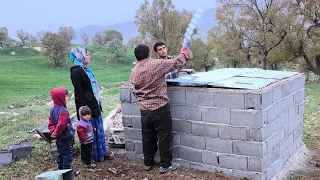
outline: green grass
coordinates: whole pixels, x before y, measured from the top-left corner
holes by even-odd
[[[319,141],[320,129],[320,123],[319,125],[320,117],[320,85],[318,84],[314,84],[308,83],[306,84],[305,95],[305,107],[304,128],[304,134],[303,138],[306,145],[311,148],[320,148],[320,144],[316,142]]]
[[[0,66],[1,64],[0,73],[0,105],[10,105],[10,103],[19,101],[24,99],[27,97],[33,97],[43,95],[48,95],[50,90],[55,87],[65,87],[69,90],[73,90],[70,78],[70,74],[69,70],[72,65],[70,61],[68,60],[65,68],[58,68],[54,67],[53,62],[49,61],[46,57],[41,56],[41,54],[33,49],[13,48],[14,49],[0,50]],[[105,62],[107,54],[104,46],[94,46],[90,45],[88,48],[92,57],[91,63],[90,65],[94,72],[100,86],[108,87],[118,83],[125,82],[127,81],[133,66],[132,63],[134,59],[133,51],[129,50],[127,59],[124,64],[114,64]],[[14,57],[9,54],[13,51],[17,52]]]

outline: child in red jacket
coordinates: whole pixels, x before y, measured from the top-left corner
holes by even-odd
[[[79,110],[80,120],[77,125],[77,132],[81,146],[81,158],[84,162],[85,163],[85,167],[90,168],[92,168],[96,166],[95,164],[91,164],[92,153],[94,133],[93,133],[95,130],[92,125],[90,121],[91,117],[91,111],[89,107],[87,106],[83,106],[79,108]]]
[[[51,97],[54,103],[54,107],[51,109],[48,124],[48,128],[52,134],[51,135],[52,138],[56,139],[57,153],[57,157],[56,161],[59,169],[71,169],[72,162],[73,158],[73,142],[74,132],[67,108],[66,109],[67,97],[68,91],[64,88],[55,88],[50,91]]]

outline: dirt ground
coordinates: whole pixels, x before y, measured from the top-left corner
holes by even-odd
[[[164,179],[187,180],[196,179],[211,180],[215,179],[216,180],[234,180],[235,178],[222,174],[218,174],[206,172],[202,172],[197,170],[188,170],[180,167],[175,171],[169,172],[165,174],[160,174],[158,170],[160,165],[156,165],[151,171],[147,171],[143,170],[143,165],[142,161],[137,160],[127,159],[124,154],[115,153],[116,154],[113,160],[108,160],[104,162],[98,163],[96,169],[87,169],[83,168],[83,164],[77,159],[74,163],[74,168],[79,174],[75,177],[78,179],[89,180],[87,179],[100,180],[106,179],[111,180],[121,179],[130,180],[155,180]]]

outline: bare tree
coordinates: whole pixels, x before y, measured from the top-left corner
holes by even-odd
[[[22,45],[26,45],[24,44],[29,40],[30,36],[27,32],[21,29],[22,30],[18,30],[17,33],[17,37],[21,40],[22,44]]]
[[[85,45],[86,43],[86,45],[90,43],[90,38],[88,34],[87,33],[83,33],[81,36],[81,38],[84,42]]]

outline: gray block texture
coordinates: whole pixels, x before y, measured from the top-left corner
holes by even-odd
[[[12,157],[13,159],[18,158],[18,159],[22,158],[29,157],[32,155],[32,142],[27,140],[22,140],[24,141],[18,141],[10,143],[8,145],[7,149],[12,153]]]
[[[5,150],[0,150],[0,165],[7,165],[11,163],[13,159],[12,157],[12,153],[8,150],[4,149]]]
[[[270,179],[276,172],[280,170],[289,159],[302,145],[303,125],[305,98],[305,77],[301,74],[294,77],[285,79],[259,90],[253,90],[209,88],[207,89],[196,87],[170,87],[168,91],[169,102],[171,110],[172,119],[173,145],[172,151],[173,161],[179,163],[182,167],[198,169],[202,171],[217,172],[222,172],[226,174],[240,178],[256,179],[261,180]],[[132,89],[123,86],[120,90],[120,98],[122,107],[124,132],[126,140],[126,150],[128,157],[137,158],[143,158],[142,153],[140,111],[137,101],[133,99]],[[159,153],[157,152],[156,158],[159,159]]]

